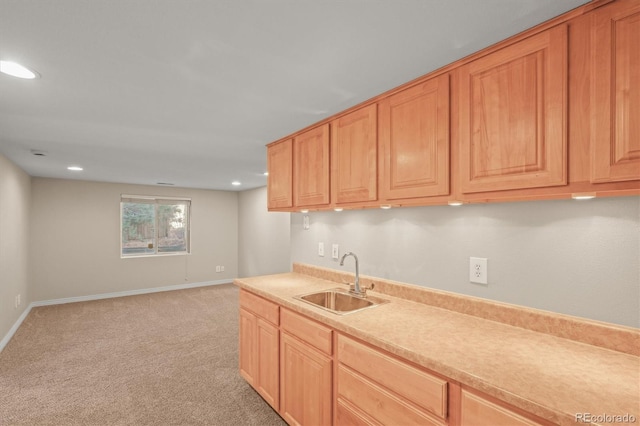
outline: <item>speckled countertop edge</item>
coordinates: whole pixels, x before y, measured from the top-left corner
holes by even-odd
[[[460,383],[472,387],[555,423],[562,424],[575,424],[575,414],[582,413],[618,415],[630,413],[640,420],[640,359],[636,356],[594,346],[413,301],[375,292],[376,296],[386,298],[391,303],[343,316],[331,313],[294,299],[294,295],[343,286],[337,282],[295,272],[283,274],[237,279],[234,283],[283,306],[324,323],[341,332],[354,336]]]

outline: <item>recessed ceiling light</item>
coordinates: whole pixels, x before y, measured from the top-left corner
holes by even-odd
[[[237,181],[233,181],[231,184],[235,186],[240,186],[241,184],[241,182]]]
[[[157,182],[157,185],[171,186],[175,186],[174,185],[173,183],[163,182]]]
[[[27,68],[17,63],[9,61],[0,61],[0,72],[5,74],[24,79],[34,79],[39,77],[38,73]]]
[[[29,151],[35,156],[43,156],[43,157],[47,155],[47,152],[42,150],[32,149]]]
[[[76,166],[71,166],[67,167],[68,170],[73,171],[82,171],[83,169],[82,167]]]

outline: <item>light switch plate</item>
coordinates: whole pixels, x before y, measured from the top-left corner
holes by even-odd
[[[332,247],[332,258],[337,260],[339,257],[339,245],[337,244],[333,244]]]
[[[318,255],[323,257],[324,255],[324,244],[323,242],[319,242],[318,245]]]
[[[310,216],[307,215],[303,216],[303,228],[304,230],[308,230],[310,227],[309,217]]]

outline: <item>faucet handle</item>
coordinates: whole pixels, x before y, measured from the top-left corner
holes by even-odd
[[[361,290],[364,295],[366,295],[367,290],[373,290],[375,285],[374,283],[371,283],[370,287],[361,287]]]

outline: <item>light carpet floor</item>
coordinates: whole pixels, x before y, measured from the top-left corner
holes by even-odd
[[[238,374],[238,288],[231,284],[78,303],[33,308],[10,342],[0,354],[0,425],[285,425],[284,421]]]

